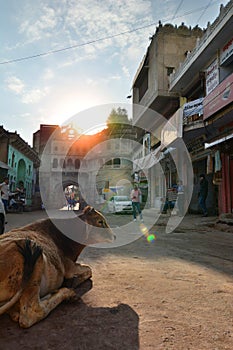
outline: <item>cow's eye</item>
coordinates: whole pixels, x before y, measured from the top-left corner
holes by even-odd
[[[99,224],[102,225],[104,224],[104,221],[103,220],[99,220]]]

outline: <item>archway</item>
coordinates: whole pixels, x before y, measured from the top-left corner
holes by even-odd
[[[61,203],[62,210],[83,210],[84,208],[87,204],[81,193],[79,185],[79,183],[70,179],[66,179],[66,180],[62,182],[62,186],[64,194],[64,199],[63,203]],[[55,187],[55,191],[56,193],[56,189]]]
[[[24,160],[22,159],[20,159],[18,163],[17,176],[17,182],[18,182],[22,181],[25,185],[26,169],[26,164]]]

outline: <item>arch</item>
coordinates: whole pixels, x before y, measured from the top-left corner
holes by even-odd
[[[67,163],[67,167],[72,167],[73,166],[73,162],[72,158],[68,158]]]
[[[113,159],[109,160],[105,163],[105,165],[110,166],[112,165],[112,160]]]
[[[66,163],[64,159],[62,157],[60,160],[60,167],[62,168],[66,168]]]
[[[13,151],[11,162],[11,166],[13,169],[14,166],[15,154]]]
[[[79,169],[80,167],[80,160],[79,159],[75,159],[75,169]]]
[[[17,179],[18,181],[22,181],[23,183],[25,182],[26,170],[26,164],[24,160],[22,159],[20,159],[18,163],[17,175]]]

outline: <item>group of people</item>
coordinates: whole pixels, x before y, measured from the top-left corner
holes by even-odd
[[[1,199],[4,205],[4,208],[6,213],[8,212],[10,208],[16,209],[22,208],[25,203],[25,199],[26,195],[25,193],[25,189],[22,181],[19,182],[19,186],[16,188],[15,192],[11,192],[10,189],[9,182],[9,178],[7,177],[6,176],[1,184],[0,182]]]
[[[178,211],[179,209],[179,215],[184,216],[184,193],[185,195],[184,187],[181,180],[177,186],[170,189],[168,189],[165,203],[162,212],[166,213],[168,209],[173,209],[177,200]],[[25,191],[22,181],[16,189],[15,193],[11,193],[9,187],[9,180],[7,176],[0,185],[1,197],[6,213],[9,207],[18,205],[17,201],[16,201],[12,195],[17,195],[18,199],[22,201],[25,199]],[[206,205],[206,200],[208,193],[208,182],[206,179],[204,174],[201,174],[200,177],[198,197],[198,203],[202,211],[204,217],[208,216]],[[141,208],[141,199],[142,195],[141,191],[135,183],[133,190],[131,192],[131,196],[133,212],[133,218],[135,222],[138,214],[142,222],[143,218]],[[66,197],[68,206],[74,206],[77,202],[74,197],[74,193],[72,192]]]
[[[162,213],[166,213],[168,209],[173,209],[177,203],[178,214],[181,216],[185,215],[185,192],[184,187],[182,181],[179,181],[177,185],[170,188],[167,191],[166,199],[162,209]],[[199,184],[198,200],[198,204],[202,212],[202,217],[207,217],[208,213],[206,205],[206,201],[208,193],[208,182],[204,174],[201,174],[199,178],[200,179]],[[131,192],[131,196],[133,212],[133,218],[135,222],[138,213],[141,221],[143,221],[142,213],[141,208],[141,192],[137,185],[134,185],[134,189]]]
[[[162,209],[162,213],[167,213],[168,208],[169,209],[172,210],[175,206],[176,202],[179,215],[182,216],[184,215],[184,187],[182,181],[180,181],[179,180],[178,185],[174,185],[170,188],[167,189],[166,198],[165,197],[165,202]]]
[[[170,189],[168,189],[165,204],[163,208],[163,213],[166,213],[168,208],[173,209],[175,205],[175,204],[177,200],[177,205],[178,211],[180,216],[183,216],[185,214],[185,210],[184,206],[185,202],[185,192],[184,187],[182,181],[179,181],[178,185]],[[202,216],[207,218],[208,214],[208,213],[206,205],[206,201],[208,193],[208,182],[206,179],[205,174],[201,174],[199,177],[199,183],[198,200],[198,204],[201,210],[203,215]]]
[[[180,216],[183,216],[185,214],[185,210],[184,206],[185,202],[185,192],[184,187],[182,181],[179,181],[178,185],[170,189],[168,189],[165,204],[163,208],[163,213],[166,213],[168,208],[173,209],[175,205],[175,204],[177,200],[177,205],[178,211]],[[208,193],[208,182],[206,179],[205,174],[201,174],[199,177],[199,183],[198,200],[198,204],[201,210],[203,215],[202,216],[207,218],[208,214],[208,213],[206,205],[206,201]]]

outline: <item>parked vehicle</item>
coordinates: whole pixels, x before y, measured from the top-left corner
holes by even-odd
[[[6,215],[3,203],[0,197],[0,235],[3,234],[5,229]]]
[[[24,211],[25,203],[25,198],[21,197],[18,192],[14,193],[10,193],[12,194],[9,196],[9,202],[8,211],[11,212],[22,213]]]
[[[123,212],[127,213],[131,213],[132,211],[132,203],[131,199],[127,196],[114,196],[109,200],[108,204],[108,208],[109,212],[116,213],[123,213]]]

